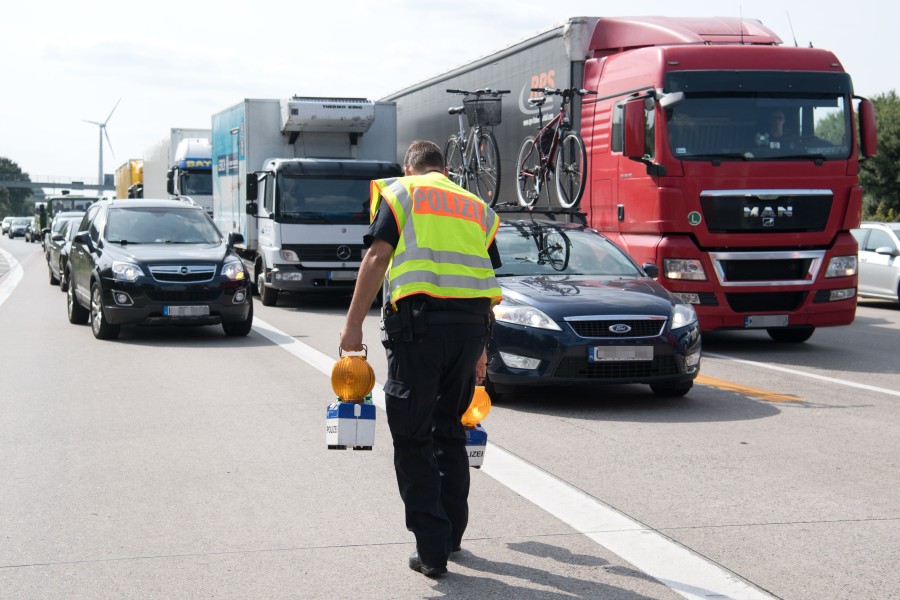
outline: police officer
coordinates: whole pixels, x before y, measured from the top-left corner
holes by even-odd
[[[458,550],[468,519],[469,472],[464,430],[460,421],[473,395],[476,375],[484,376],[491,307],[502,298],[493,269],[501,266],[494,239],[500,221],[495,213],[477,197],[449,180],[440,148],[432,142],[418,140],[411,144],[404,158],[405,177],[373,181],[370,212],[372,223],[364,241],[368,247],[339,342],[343,351],[360,351],[363,343],[362,323],[387,275],[382,338],[387,349],[388,377],[384,387],[388,423],[393,440],[396,477],[405,508],[406,525],[416,538],[416,551],[409,557],[409,567],[432,578],[445,573],[449,552]]]

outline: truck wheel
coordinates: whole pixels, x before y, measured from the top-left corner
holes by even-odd
[[[270,287],[266,285],[264,275],[261,271],[257,277],[257,286],[261,302],[265,306],[276,306],[278,295],[278,290]]]
[[[81,306],[78,302],[74,294],[74,288],[70,286],[67,292],[67,312],[70,323],[75,324],[84,324],[88,321],[89,314],[88,310]]]
[[[790,328],[771,328],[766,330],[771,339],[780,343],[802,343],[808,340],[814,333],[816,327],[810,326],[802,326]]]
[[[655,395],[663,397],[681,397],[687,394],[692,388],[693,384],[692,380],[687,382],[650,384],[651,389]]]
[[[99,284],[92,284],[91,299],[91,326],[94,337],[97,339],[109,340],[117,338],[120,332],[120,326],[108,323],[104,315],[102,301],[102,294]]]
[[[223,329],[226,335],[230,337],[236,337],[248,335],[252,328],[253,314],[253,305],[251,300],[248,315],[246,319],[242,321],[223,321],[222,324]]]

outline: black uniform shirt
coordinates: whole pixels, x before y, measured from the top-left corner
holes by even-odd
[[[400,303],[417,298],[423,298],[426,304],[426,311],[462,311],[480,314],[487,314],[490,310],[491,299],[487,298],[464,299],[442,298],[437,298],[423,294],[418,294],[401,299]],[[376,216],[364,238],[365,247],[369,247],[376,237],[388,243],[394,248],[398,246],[400,235],[397,223],[392,211],[383,201],[377,211]],[[488,253],[494,269],[499,268],[502,264],[496,242],[492,240]]]

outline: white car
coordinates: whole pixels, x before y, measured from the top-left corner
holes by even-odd
[[[6,235],[8,233],[9,229],[11,223],[15,217],[7,216],[2,221],[2,235]]]
[[[859,273],[858,296],[863,297],[881,298],[900,302],[900,223],[864,222],[859,229],[851,230],[859,245]]]

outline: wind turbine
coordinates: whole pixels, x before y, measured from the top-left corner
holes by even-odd
[[[120,98],[109,114],[106,120],[101,123],[87,120],[82,120],[85,122],[97,125],[99,128],[99,154],[98,177],[98,183],[101,187],[104,183],[103,158],[103,138],[105,136],[111,152],[114,154],[106,128],[108,122],[121,100]]]

